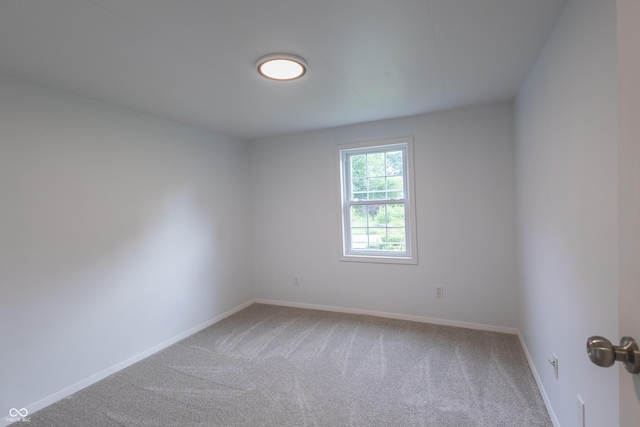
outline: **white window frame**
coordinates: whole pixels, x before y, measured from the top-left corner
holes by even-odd
[[[336,147],[340,201],[340,222],[341,226],[339,238],[340,244],[340,261],[346,261],[403,264],[418,264],[417,247],[417,236],[415,206],[415,189],[413,169],[413,137],[407,137],[382,140],[362,142],[340,145]],[[381,152],[392,149],[403,150],[404,199],[389,199],[353,202],[349,200],[351,181],[349,175],[349,164],[347,160],[350,155]],[[405,203],[405,220],[406,252],[400,253],[392,251],[351,250],[351,237],[350,206],[357,204],[385,204],[395,202]]]

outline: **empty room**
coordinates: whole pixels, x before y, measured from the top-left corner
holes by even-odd
[[[636,426],[640,425],[640,316],[640,31],[640,3],[636,0],[233,0],[5,0],[0,3],[0,426],[35,426]]]

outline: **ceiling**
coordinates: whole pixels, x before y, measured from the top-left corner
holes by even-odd
[[[514,98],[534,63],[567,0],[1,0],[0,5],[0,73],[128,109],[249,140],[286,133],[417,114]],[[261,78],[255,68],[256,59],[271,52],[287,52],[303,56],[310,66],[304,78],[290,82],[277,82]]]

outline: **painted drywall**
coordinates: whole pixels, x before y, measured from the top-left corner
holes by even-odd
[[[585,350],[586,339],[592,335],[602,335],[616,341],[618,336],[617,155],[616,0],[572,0],[568,4],[548,42],[516,99],[516,157],[519,264],[519,296],[520,330],[559,424],[564,426],[577,425],[576,395],[580,394],[586,405],[586,426],[614,425],[618,417],[618,376],[615,368],[607,370],[591,364]],[[547,361],[553,353],[559,358],[559,379],[554,378],[553,369]]]
[[[515,213],[512,103],[503,103],[434,114],[375,122],[254,141],[250,147],[252,182],[252,244],[253,280],[258,298],[281,301],[368,310],[507,327],[514,327],[516,321],[515,254]],[[340,207],[335,146],[347,143],[392,138],[414,136],[418,253],[418,265],[390,265],[339,261],[340,249]],[[444,286],[444,299],[435,298],[435,286]],[[294,285],[294,275],[299,277],[300,285]]]
[[[618,153],[619,171],[619,258],[620,277],[619,300],[619,335],[640,339],[640,316],[638,316],[638,302],[640,302],[640,287],[638,281],[640,277],[640,120],[640,50],[637,45],[640,38],[640,3],[636,0],[617,0],[618,78],[619,149]],[[636,426],[640,417],[640,375],[631,375],[620,365],[618,369],[620,376],[620,426]]]
[[[5,417],[9,409],[26,407],[195,327],[251,299],[250,275],[245,265],[245,252],[249,246],[248,149],[246,142],[160,120],[39,87],[0,77],[0,307],[1,372],[0,377],[0,416]]]

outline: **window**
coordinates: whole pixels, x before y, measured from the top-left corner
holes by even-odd
[[[345,145],[337,147],[340,166],[341,222],[342,260],[372,262],[408,263],[417,264],[417,253],[415,231],[415,216],[413,206],[413,177],[412,173],[413,155],[413,138],[408,138]]]

